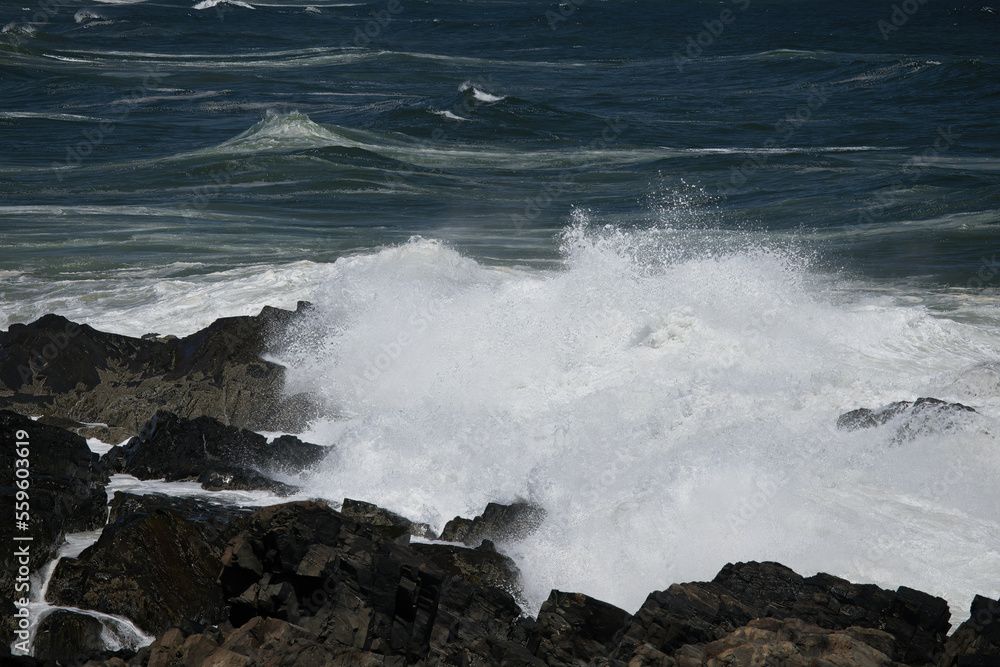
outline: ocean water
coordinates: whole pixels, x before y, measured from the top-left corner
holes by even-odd
[[[454,515],[474,516],[490,501],[530,500],[548,512],[538,531],[521,542],[500,545],[520,566],[530,612],[555,588],[585,592],[635,611],[650,590],[711,577],[728,561],[775,559],[806,575],[819,571],[894,588],[904,584],[946,597],[961,619],[974,593],[1000,597],[1000,310],[1000,127],[1000,6],[993,1],[820,2],[816,0],[629,1],[391,0],[368,2],[26,0],[0,3],[0,327],[54,312],[117,333],[187,334],[221,317],[309,300],[317,307],[295,336],[275,343],[269,357],[289,367],[289,391],[311,391],[324,409],[303,437],[334,446],[334,454],[300,481],[303,497],[364,498],[440,528]],[[978,411],[901,437],[897,423],[852,433],[835,429],[840,413],[921,396],[964,402]]]

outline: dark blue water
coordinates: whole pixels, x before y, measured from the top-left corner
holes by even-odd
[[[421,234],[446,240],[475,258],[507,264],[557,259],[557,235],[576,206],[600,223],[641,226],[669,224],[759,231],[807,246],[832,267],[880,277],[917,278],[944,285],[966,285],[993,252],[1000,207],[997,111],[1000,107],[1000,11],[981,2],[913,1],[894,14],[892,3],[735,0],[720,2],[399,2],[222,4],[201,9],[191,1],[122,4],[54,0],[48,4],[2,3],[0,10],[0,195],[3,253],[0,269],[47,273],[68,264],[86,272],[186,261],[217,268],[246,260],[285,262],[306,256],[319,261]]]

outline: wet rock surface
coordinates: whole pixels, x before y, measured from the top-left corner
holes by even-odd
[[[953,427],[958,420],[969,413],[977,413],[974,408],[958,403],[950,403],[935,398],[923,397],[913,401],[901,401],[890,404],[877,410],[859,408],[840,415],[836,423],[839,429],[851,431],[882,426],[896,420],[896,431],[893,440],[899,442],[911,440],[916,436],[936,430],[946,430]]]
[[[872,585],[855,584],[824,573],[805,578],[777,563],[742,563],[726,566],[712,582],[674,585],[664,591],[652,593],[624,632],[614,655],[622,660],[646,643],[666,655],[686,644],[708,643],[720,639],[756,618],[797,619],[831,631],[853,627],[883,630],[895,638],[898,661],[913,665],[932,664],[943,650],[950,617],[948,606],[944,600],[903,586],[894,593]]]
[[[29,324],[15,324],[0,334],[0,406],[27,415],[45,415],[79,422],[105,424],[112,442],[121,442],[123,433],[136,436],[142,426],[157,410],[165,407],[182,417],[211,416],[227,424],[250,429],[298,432],[313,412],[306,396],[283,397],[284,373],[282,367],[261,358],[271,340],[285,336],[310,306],[302,301],[295,312],[266,307],[256,316],[221,318],[208,327],[183,338],[131,337],[103,332],[57,315],[47,315]]]
[[[855,665],[867,667],[996,665],[1000,659],[1000,603],[977,596],[969,619],[948,639],[950,613],[943,599],[904,587],[891,591],[867,584],[855,584],[827,574],[804,577],[779,564],[750,562],[726,565],[712,581],[677,584],[651,594],[635,614],[579,593],[553,591],[535,619],[525,616],[510,591],[517,569],[486,540],[476,549],[437,543],[408,544],[410,534],[397,521],[384,526],[384,516],[361,502],[348,504],[356,512],[350,516],[317,501],[286,503],[223,519],[197,502],[117,494],[111,515],[117,532],[145,517],[184,513],[188,521],[209,524],[196,533],[214,548],[216,586],[222,605],[160,631],[155,642],[132,656],[100,657],[90,667],[188,667],[310,665],[470,665],[722,667],[819,667]],[[181,562],[188,555],[175,552],[168,557]]]
[[[485,539],[496,542],[521,539],[536,530],[544,519],[544,510],[530,503],[519,502],[508,505],[496,503],[489,503],[482,514],[472,519],[457,517],[447,523],[440,537],[442,541],[461,542],[474,547]]]
[[[245,490],[267,490],[286,496],[294,490],[291,486],[275,481],[261,472],[282,473],[299,473],[321,461],[330,452],[327,448],[303,442],[293,436],[282,436],[269,443],[265,437],[255,432],[227,425],[210,417],[186,419],[161,409],[146,423],[139,434],[123,445],[112,448],[103,458],[110,470],[132,475],[140,479],[197,480],[208,490],[232,489]]]
[[[102,624],[94,617],[66,610],[57,610],[44,618],[39,624],[34,645],[34,654],[35,658],[58,660],[65,664],[75,660],[78,656],[98,653],[104,648],[101,640]]]
[[[191,623],[203,625],[220,621],[225,617],[225,599],[218,581],[221,554],[226,541],[247,525],[249,512],[207,502],[158,496],[140,496],[118,492],[111,503],[110,520],[96,543],[86,549],[75,559],[62,559],[57,566],[49,586],[47,600],[56,604],[125,616],[147,633],[157,634],[174,625]]]
[[[97,455],[92,453],[82,437],[54,426],[39,423],[13,412],[0,409],[0,433],[4,439],[4,446],[0,448],[0,464],[5,472],[0,492],[4,520],[0,522],[0,539],[4,546],[0,553],[0,599],[6,619],[13,618],[13,599],[22,599],[17,587],[25,582],[17,581],[26,558],[29,571],[35,572],[54,557],[67,533],[96,529],[104,524],[107,512],[105,486],[109,478]],[[0,627],[0,641],[8,645],[13,638],[11,623],[2,623]],[[30,480],[19,487],[18,468],[30,474]],[[14,540],[15,536],[31,538],[30,542]],[[17,555],[26,548],[28,555]]]
[[[368,502],[345,498],[342,504],[341,513],[345,516],[373,525],[397,530],[399,536],[405,533],[414,536],[434,540],[437,536],[426,523],[420,523],[414,522],[400,515]]]

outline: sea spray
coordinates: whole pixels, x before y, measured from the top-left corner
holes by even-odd
[[[982,329],[944,318],[894,298],[842,291],[839,278],[817,272],[796,252],[752,241],[749,235],[706,233],[700,244],[688,242],[697,231],[590,226],[583,215],[563,238],[564,267],[550,272],[527,272],[483,266],[440,243],[423,239],[336,262],[338,279],[318,292],[313,314],[287,352],[290,391],[309,391],[321,399],[329,417],[316,421],[306,438],[336,445],[336,452],[307,483],[308,493],[329,498],[362,497],[439,528],[454,515],[474,516],[490,501],[528,500],[545,508],[548,517],[538,531],[519,542],[501,545],[520,565],[527,595],[536,609],[551,589],[578,590],[635,610],[650,590],[710,576],[729,560],[774,559],[805,572],[824,570],[855,580],[915,586],[945,596],[960,610],[976,592],[996,593],[987,573],[1000,566],[1000,528],[990,512],[999,499],[988,479],[1000,470],[993,432],[1000,394],[969,396],[955,380],[1000,352],[1000,340]],[[845,410],[927,395],[972,402],[979,414],[899,443],[890,427],[850,433],[836,430],[837,416]],[[976,550],[976,565],[960,555]]]

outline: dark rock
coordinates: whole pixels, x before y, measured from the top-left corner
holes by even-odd
[[[907,440],[937,428],[938,430],[951,428],[956,417],[965,413],[976,413],[975,409],[959,403],[948,403],[938,399],[924,397],[913,402],[907,401],[896,402],[877,410],[861,408],[842,414],[837,421],[837,428],[852,431],[864,428],[871,428],[884,425],[895,419],[899,419],[895,441],[899,442]]]
[[[56,610],[44,618],[39,624],[33,648],[33,656],[42,660],[51,659],[69,663],[82,654],[88,654],[101,651],[104,647],[101,639],[102,623],[92,616],[66,610]]]
[[[1000,667],[1000,600],[993,600],[977,595],[971,605],[969,619],[963,623],[947,641],[944,653],[938,663],[938,667]]]
[[[126,429],[132,436],[156,410],[166,407],[183,417],[212,416],[230,425],[259,430],[300,431],[315,412],[306,396],[283,397],[284,371],[279,365],[261,359],[271,341],[288,335],[310,306],[302,301],[295,312],[266,307],[257,316],[222,318],[203,330],[182,338],[135,338],[102,332],[55,315],[47,315],[28,325],[15,324],[0,334],[0,405],[29,416],[41,414],[83,422],[108,424],[110,429]]]
[[[732,667],[810,667],[824,665],[852,665],[868,667],[894,667],[892,656],[879,650],[873,644],[891,648],[891,636],[881,631],[850,628],[843,630],[831,630],[808,624],[799,619],[781,620],[766,618],[754,620],[723,638],[706,644],[686,645],[676,653],[672,661],[648,646],[636,652],[639,659],[630,664],[666,664],[703,665],[728,665]]]
[[[155,634],[175,625],[190,621],[203,624],[225,619],[225,601],[218,579],[222,551],[227,541],[247,526],[249,513],[243,510],[197,500],[117,493],[111,504],[111,520],[96,543],[82,552],[77,559],[60,559],[49,586],[47,599],[53,603],[126,616],[146,632]]]
[[[535,531],[544,519],[545,514],[542,508],[523,502],[517,502],[510,505],[489,503],[481,516],[471,520],[457,517],[447,523],[439,539],[444,541],[461,542],[473,546],[478,545],[482,540],[487,539],[497,542],[519,540]]]
[[[205,490],[211,491],[230,490],[259,490],[268,491],[282,497],[293,495],[299,488],[273,480],[260,473],[244,468],[220,465],[201,474],[197,480]]]
[[[897,667],[933,664],[943,667],[996,665],[1000,603],[977,597],[970,620],[946,643],[948,611],[945,601],[904,587],[894,592],[821,574],[806,578],[777,563],[742,563],[726,566],[712,582],[680,584],[652,594],[636,615],[581,594],[553,591],[535,620],[523,616],[513,597],[502,588],[504,578],[517,572],[486,540],[477,550],[442,544],[402,544],[380,529],[401,527],[354,520],[320,502],[299,502],[263,508],[254,513],[247,528],[227,544],[220,583],[231,604],[229,617],[217,627],[184,626],[168,630],[132,662],[138,667],[277,665],[458,665],[658,667]],[[114,515],[133,509],[134,498],[119,502]],[[376,514],[362,502],[348,504],[361,515]],[[124,667],[108,661],[101,667]],[[489,573],[507,571],[498,579]]]
[[[254,432],[226,425],[210,417],[202,417],[190,420],[160,409],[145,425],[139,435],[124,445],[112,448],[105,456],[106,464],[115,471],[130,474],[140,479],[199,480],[206,489],[217,490],[224,488],[270,490],[284,494],[292,492],[292,487],[274,481],[257,471],[299,472],[323,459],[330,450],[324,447],[303,442],[292,436],[282,436],[269,445],[265,437]]]
[[[487,584],[484,575],[473,566],[461,567],[462,557],[446,558],[445,550],[473,551],[445,545],[406,545],[390,540],[371,523],[355,521],[319,502],[301,502],[263,508],[254,515],[252,528],[231,542],[223,559],[224,569],[220,579],[232,606],[230,621],[240,627],[257,617],[274,618],[302,628],[308,635],[295,641],[332,653],[379,664],[414,663],[434,655],[443,658],[471,650],[483,660],[506,641],[521,610],[508,592]]]
[[[508,557],[497,552],[492,542],[485,540],[480,546],[474,549],[462,548],[439,544],[413,544],[409,547],[416,553],[433,563],[448,575],[460,578],[473,585],[499,588],[509,593],[519,602],[523,602],[519,580],[520,574],[514,562]]]
[[[845,630],[852,626],[886,631],[895,639],[897,659],[911,665],[930,664],[943,649],[951,615],[944,600],[902,586],[896,593],[868,584],[856,584],[825,574],[804,578],[779,563],[752,563],[727,564],[712,582],[675,585],[662,592],[652,593],[623,633],[614,652],[615,657],[627,662],[635,651],[645,643],[668,655],[685,644],[707,643],[721,639],[755,618],[770,617],[781,619],[795,618],[828,630]]]
[[[390,511],[368,502],[350,499],[344,499],[340,512],[345,516],[374,525],[386,527],[394,527],[411,535],[427,539],[438,539],[427,523],[417,523]]]
[[[578,660],[586,663],[596,656],[607,656],[616,635],[632,617],[620,608],[579,593],[565,593],[553,590],[539,612],[534,637],[529,645],[533,653],[548,664],[570,664]]]
[[[91,452],[83,438],[57,427],[40,423],[4,409],[0,414],[0,432],[6,440],[0,450],[0,465],[6,472],[4,486],[0,486],[0,508],[8,519],[0,522],[0,539],[7,547],[0,551],[0,602],[5,618],[12,618],[14,597],[22,598],[15,589],[15,584],[23,586],[24,582],[16,582],[21,564],[15,551],[24,546],[29,550],[28,567],[33,573],[55,556],[67,533],[96,529],[104,524],[107,512],[105,486],[109,479],[97,456]],[[26,489],[19,488],[15,470],[25,467],[17,462],[26,459],[30,476]],[[0,623],[0,642],[8,646],[13,638],[10,623]],[[23,512],[27,530],[16,530],[16,512]],[[32,536],[31,542],[14,542],[14,536]],[[16,445],[28,441],[27,447]],[[27,433],[27,440],[20,438]]]

